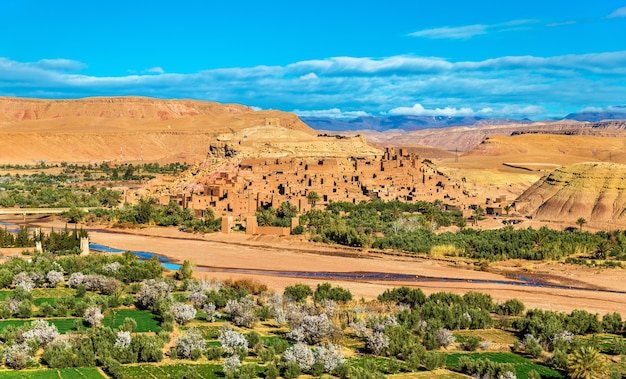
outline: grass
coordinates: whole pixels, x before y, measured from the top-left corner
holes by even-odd
[[[161,329],[154,317],[156,317],[148,311],[142,310],[124,309],[113,310],[102,320],[103,326],[108,326],[114,329],[119,327],[123,323],[125,318],[132,318],[137,322],[137,326],[133,331],[137,333],[148,332],[159,332]],[[0,331],[10,326],[20,327],[24,325],[36,320],[45,320],[57,326],[59,333],[64,334],[70,330],[74,329],[75,320],[82,320],[82,318],[72,317],[74,318],[48,318],[26,319],[18,319],[0,320]]]
[[[444,369],[437,369],[437,370],[421,372],[414,372],[402,373],[398,374],[386,375],[387,378],[398,379],[407,379],[412,378],[429,379],[433,378],[440,379],[464,379],[469,378],[465,375],[461,374],[451,371]]]
[[[132,331],[137,333],[146,332],[159,332],[161,329],[156,320],[154,315],[150,312],[145,310],[125,309],[121,309],[117,310],[112,310],[102,321],[104,326],[108,326],[114,329],[123,324],[125,318],[130,318],[135,320],[138,326]]]
[[[457,336],[457,342],[464,342],[468,336],[478,336],[484,340],[489,341],[495,343],[507,345],[512,345],[516,341],[516,337],[513,333],[498,329],[486,329],[482,330],[455,330],[453,333],[456,338]]]
[[[20,370],[22,371],[6,370],[0,371],[0,379],[48,379],[52,378],[63,379],[102,379],[105,377],[94,367],[87,367],[83,368],[50,369],[46,370]]]
[[[218,377],[218,373],[222,373],[221,365],[215,364],[186,364],[164,365],[160,365],[140,364],[142,365],[122,366],[122,376],[126,379],[141,379],[150,378],[179,377],[193,369],[197,373],[199,378],[205,378],[205,379]]]
[[[527,379],[529,370],[535,370],[545,379],[552,379],[563,378],[563,376],[557,371],[545,366],[538,364],[527,358],[513,353],[491,352],[484,353],[458,353],[448,354],[446,357],[446,367],[453,370],[458,370],[458,359],[463,356],[468,356],[474,359],[488,359],[493,362],[502,363],[510,363],[515,367],[517,378],[522,379]]]

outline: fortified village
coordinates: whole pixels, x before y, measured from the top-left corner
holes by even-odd
[[[204,173],[192,176],[193,184],[179,192],[171,189],[160,193],[159,203],[165,205],[172,201],[184,208],[193,210],[196,216],[203,217],[209,208],[217,217],[223,217],[223,232],[229,232],[235,223],[247,221],[246,229],[249,234],[289,234],[289,228],[257,228],[254,215],[258,207],[278,207],[286,201],[298,208],[299,212],[305,212],[318,205],[324,205],[331,201],[358,203],[365,200],[380,199],[386,201],[397,200],[408,202],[440,200],[447,209],[459,210],[469,217],[475,208],[477,199],[462,186],[431,166],[427,160],[422,162],[414,148],[385,148],[376,155],[328,156],[319,158],[291,156],[279,157],[241,157],[239,149],[247,144],[244,140],[236,142],[217,142],[210,145],[208,156],[203,165],[210,168],[198,169]],[[492,206],[487,207],[490,214],[501,214],[504,196],[491,200]],[[351,137],[321,135],[317,137],[335,140]],[[278,121],[266,120],[266,127]],[[293,220],[292,228],[297,225],[297,220]]]

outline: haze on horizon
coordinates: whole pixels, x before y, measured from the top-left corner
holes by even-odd
[[[579,1],[565,5],[561,2],[532,0],[513,4],[491,1],[406,2],[401,0],[351,2],[312,1],[296,2],[279,1],[265,2],[241,1],[225,3],[194,1],[179,3],[158,0],[150,3],[114,0],[97,4],[81,1],[7,0],[0,3],[0,34],[5,37],[0,45],[0,96],[51,98],[75,98],[95,96],[147,96],[159,98],[185,98],[250,105],[263,109],[294,111],[302,116],[345,118],[369,115],[472,116],[543,119],[583,110],[619,110],[626,101],[626,0]]]

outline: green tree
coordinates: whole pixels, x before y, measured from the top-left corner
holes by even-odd
[[[85,214],[85,212],[81,209],[77,207],[73,206],[63,215],[67,218],[69,223],[77,223],[82,221]]]
[[[573,379],[590,379],[600,377],[603,372],[605,366],[601,356],[598,351],[598,350],[590,346],[580,346],[569,355],[568,360],[567,369],[569,376]]]
[[[483,219],[484,214],[484,210],[482,207],[478,206],[474,209],[474,211],[471,217],[475,226],[476,225],[478,221]]]
[[[576,220],[576,224],[579,225],[580,231],[581,233],[583,225],[587,224],[587,222],[585,218],[581,217]]]
[[[312,191],[307,194],[308,203],[312,205],[312,207],[315,207],[316,203],[320,200],[320,196],[314,191]]]
[[[191,262],[187,260],[185,260],[180,268],[176,273],[176,279],[180,280],[184,280],[191,279],[193,274],[193,266]]]
[[[305,284],[297,283],[297,284],[290,286],[285,287],[284,295],[296,302],[301,302],[305,301],[307,297],[313,294],[311,287]]]

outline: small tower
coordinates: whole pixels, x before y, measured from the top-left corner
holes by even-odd
[[[90,251],[89,246],[89,238],[87,237],[82,237],[80,240],[80,247],[81,253],[79,254],[83,256],[85,255],[89,255]]]

